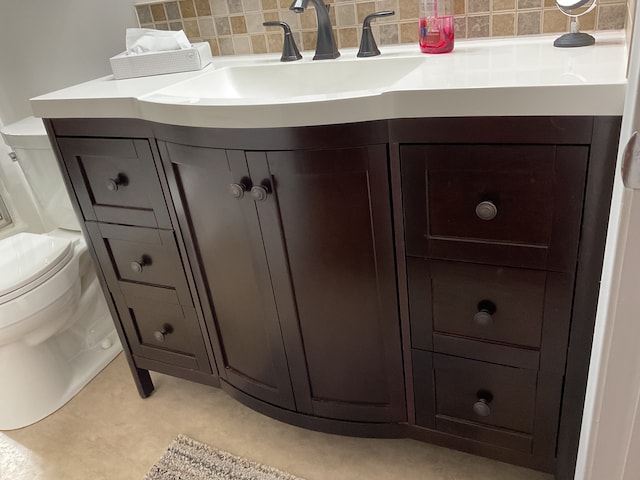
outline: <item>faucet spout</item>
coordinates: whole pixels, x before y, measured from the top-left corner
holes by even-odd
[[[308,4],[308,0],[294,0],[290,7],[290,10],[294,11],[296,13],[301,13],[306,9]]]
[[[301,13],[307,8],[309,3],[313,4],[316,12],[318,25],[316,51],[313,60],[326,59],[334,59],[340,56],[335,40],[329,14],[328,7],[323,0],[294,0],[289,9],[297,13]]]

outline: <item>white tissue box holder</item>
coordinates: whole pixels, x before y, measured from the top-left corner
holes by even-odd
[[[123,52],[109,59],[115,79],[121,79],[154,75],[200,70],[210,63],[212,58],[209,42],[193,43],[189,49],[155,52],[147,52],[140,54],[129,54]]]

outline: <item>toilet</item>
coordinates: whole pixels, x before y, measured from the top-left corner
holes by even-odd
[[[72,207],[42,121],[34,117],[3,127],[0,131],[5,142],[12,149],[32,191],[46,232],[10,230],[6,235],[0,228],[0,430],[18,429],[37,422],[57,410],[71,399],[122,350],[90,256]]]

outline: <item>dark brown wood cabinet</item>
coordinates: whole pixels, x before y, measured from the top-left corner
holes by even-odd
[[[406,233],[406,245],[412,348],[426,351],[414,353],[417,424],[539,457],[542,464],[554,457],[566,351],[568,337],[588,152],[588,147],[571,145],[484,145],[430,145],[401,147],[400,154]]]
[[[600,276],[593,257],[602,259],[604,222],[595,227],[595,219],[603,220],[593,198],[611,190],[611,170],[598,180],[605,182],[594,188],[596,171],[612,164],[616,135],[615,122],[570,117],[546,119],[486,119],[486,125],[478,119],[403,120],[398,123],[397,189],[402,208],[403,237],[398,242],[398,252],[405,255],[406,289],[405,319],[410,341],[405,341],[405,367],[411,365],[416,428],[422,427],[422,437],[467,450],[557,473],[559,478],[570,478],[574,452],[567,454],[568,439],[557,427],[576,414],[567,410],[567,384],[575,378],[568,357],[568,344],[587,319],[576,317],[576,301],[580,304],[587,275]],[[582,360],[588,363],[588,352],[582,351]],[[608,143],[609,153],[602,155]]]
[[[280,407],[319,417],[364,422],[399,422],[405,420],[404,394],[391,219],[386,145],[334,149],[282,151],[249,151],[216,149],[163,142],[160,147],[168,173],[172,196],[177,202],[180,222],[198,258],[199,273],[208,297],[211,324],[218,333],[214,348],[221,362],[220,373],[225,382],[243,392]]]
[[[601,269],[620,118],[583,117],[487,118],[398,119],[343,125],[264,129],[215,129],[174,126],[127,119],[56,119],[45,122],[92,253],[140,394],[147,397],[153,389],[149,369],[217,386],[244,403],[268,415],[297,425],[336,433],[371,436],[407,436],[554,473],[560,480],[573,478]]]
[[[100,138],[96,136],[75,136],[73,131],[58,135],[56,139],[62,166],[72,186],[72,198],[84,221],[83,229],[97,264],[107,298],[120,336],[141,395],[148,396],[153,388],[147,369],[182,376],[208,384],[217,384],[217,376],[207,353],[205,340],[184,265],[159,179],[153,147],[149,138]],[[134,136],[138,129],[142,135],[147,130],[135,122],[133,129],[123,128],[124,132]],[[107,135],[98,128],[95,133]]]

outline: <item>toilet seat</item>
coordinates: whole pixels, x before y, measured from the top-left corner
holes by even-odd
[[[36,288],[52,278],[70,262],[73,257],[74,248],[71,240],[63,238],[27,233],[23,232],[7,238],[0,241],[0,269],[3,273],[0,279],[0,306],[15,299]],[[5,326],[17,319],[0,318],[0,327]],[[59,276],[60,281],[66,281],[66,276]],[[59,288],[65,288],[61,284]]]

